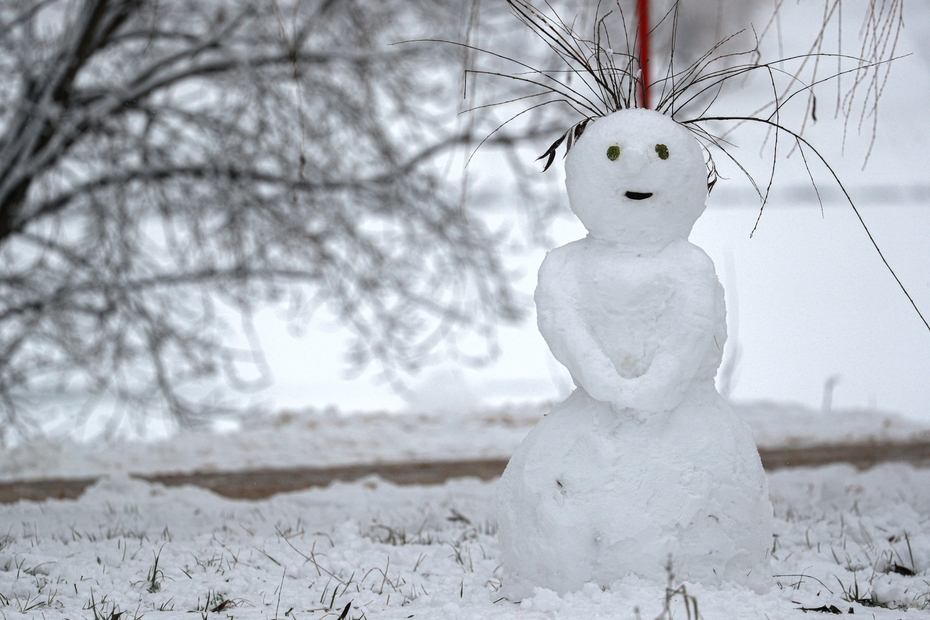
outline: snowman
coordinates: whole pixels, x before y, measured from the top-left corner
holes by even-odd
[[[566,158],[566,184],[571,208],[590,234],[548,253],[540,269],[535,296],[539,328],[555,357],[569,369],[577,388],[533,429],[512,458],[499,484],[499,536],[502,549],[505,595],[519,601],[539,586],[564,594],[591,582],[604,587],[631,575],[666,583],[669,558],[677,579],[711,585],[729,582],[764,592],[770,586],[771,510],[764,473],[750,430],[715,389],[714,381],[726,338],[724,295],[711,259],[687,237],[705,207],[707,175],[701,146],[688,130],[664,114],[644,109],[624,109],[589,122]]]

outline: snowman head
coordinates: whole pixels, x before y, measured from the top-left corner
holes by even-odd
[[[651,110],[635,108],[621,110],[589,122],[566,158],[566,185],[571,208],[594,238],[634,247],[663,247],[675,239],[687,239],[695,222],[703,211],[707,192],[707,173],[701,146],[688,130],[667,116]]]

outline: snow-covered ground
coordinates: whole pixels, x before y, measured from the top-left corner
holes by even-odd
[[[322,464],[508,455],[544,410],[538,406],[462,416],[389,415],[343,416],[333,413],[284,414],[225,433],[189,432],[165,443],[96,445],[32,444],[2,454],[2,478],[107,475],[76,501],[21,502],[0,508],[0,618],[111,618],[114,611],[126,612],[125,618],[337,618],[351,602],[346,618],[388,619],[393,618],[656,618],[666,596],[661,585],[630,577],[603,591],[595,586],[561,598],[545,590],[519,604],[500,599],[499,548],[495,534],[494,483],[461,478],[439,486],[394,486],[377,478],[278,496],[262,501],[230,501],[198,488],[167,488],[130,478],[124,474],[197,469],[235,469],[264,465]],[[832,609],[877,619],[930,618],[930,472],[905,465],[884,465],[862,473],[848,466],[777,471],[768,476],[776,516],[772,558],[778,585],[764,596],[739,588],[715,589],[685,583],[705,619],[804,618],[802,607]],[[891,415],[846,411],[823,414],[787,406],[758,404],[739,407],[752,423],[763,445],[872,438],[926,438],[927,429]],[[673,597],[675,617],[685,617],[682,594]]]
[[[246,418],[241,426],[229,424],[223,433],[215,429],[187,430],[166,439],[149,442],[81,442],[47,438],[0,451],[0,481],[49,478],[84,478],[104,475],[231,471],[265,468],[316,467],[369,463],[492,458],[508,459],[532,427],[551,406],[547,403],[454,413],[364,413],[342,414],[334,410],[285,411],[274,415]],[[866,410],[814,411],[799,405],[759,402],[733,404],[735,408],[751,426],[758,446],[766,448],[873,441],[930,440],[930,423],[916,422],[891,413]]]
[[[2,479],[106,475],[77,501],[18,502],[0,507],[0,618],[112,618],[115,610],[130,618],[337,618],[351,602],[345,619],[425,618],[656,618],[666,597],[662,585],[630,577],[603,591],[593,586],[561,598],[546,590],[519,604],[500,599],[499,548],[495,534],[494,483],[461,478],[439,486],[394,486],[375,477],[256,501],[228,500],[194,487],[168,488],[130,478],[125,474],[159,472],[509,455],[546,409],[536,406],[457,415],[377,414],[347,416],[332,412],[286,413],[219,434],[207,431],[181,433],[171,441],[147,443],[27,444],[0,454]],[[802,608],[828,608],[876,619],[930,618],[930,472],[905,465],[884,465],[862,473],[848,466],[776,471],[768,476],[776,517],[772,559],[778,585],[764,596],[739,588],[715,589],[685,583],[705,619],[805,618]],[[770,446],[869,439],[926,439],[928,428],[889,414],[861,411],[814,412],[797,406],[756,403],[737,406],[752,425],[760,444]],[[675,617],[686,617],[681,593],[673,599]]]

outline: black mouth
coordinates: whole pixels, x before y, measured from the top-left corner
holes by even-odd
[[[650,193],[644,193],[638,192],[628,191],[625,193],[626,197],[633,200],[642,200],[650,198],[654,194]]]

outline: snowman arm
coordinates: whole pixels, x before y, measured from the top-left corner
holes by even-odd
[[[576,384],[597,400],[615,402],[628,380],[620,376],[613,364],[587,329],[579,314],[568,305],[568,300],[549,299],[540,303],[537,295],[538,326],[555,358],[567,368]]]
[[[561,248],[548,254],[540,269],[538,284],[535,295],[538,327],[555,358],[568,369],[577,385],[597,400],[616,403],[624,392],[633,389],[630,380],[622,377],[599,343],[592,335],[577,308],[580,298],[571,268]]]
[[[646,372],[632,380],[620,402],[613,401],[617,405],[648,411],[660,411],[672,409],[680,403],[711,351],[721,349],[726,337],[722,310],[723,306],[722,292],[709,258],[701,253],[705,260],[696,261],[697,269],[681,282],[667,311],[674,313],[674,319],[666,322],[670,328],[658,341],[655,354]]]
[[[711,313],[690,312],[678,319],[675,329],[659,342],[659,347],[645,373],[631,380],[633,384],[627,389],[622,402],[614,402],[619,405],[647,411],[666,411],[678,406],[697,375],[709,348],[715,346],[715,321]]]

